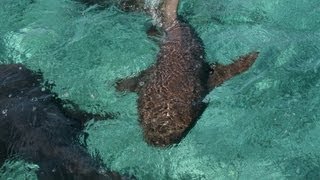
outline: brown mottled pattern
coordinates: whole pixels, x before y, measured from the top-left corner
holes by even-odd
[[[188,24],[181,21],[176,21],[174,25],[165,31],[166,37],[161,45],[160,51],[157,58],[156,64],[143,71],[137,76],[117,81],[116,88],[120,91],[130,90],[139,93],[138,104],[139,116],[140,122],[144,131],[144,138],[149,144],[157,146],[166,146],[180,141],[186,133],[190,130],[205,108],[205,104],[202,101],[205,95],[211,90],[220,85],[225,81],[249,69],[258,56],[258,52],[253,52],[239,58],[231,64],[227,65],[215,64],[210,67],[204,60],[205,53],[201,41],[196,34]]]
[[[201,101],[206,92],[206,82],[203,80],[208,71],[208,65],[203,61],[204,49],[198,39],[192,31],[188,24],[178,21],[170,30],[166,31],[166,37],[162,45],[155,65],[149,76],[149,80],[139,93],[138,105],[142,127],[143,125],[145,139],[150,143],[156,145],[166,145],[176,142],[181,139],[185,130],[189,127],[199,114],[203,105]]]
[[[204,60],[205,52],[200,39],[189,24],[177,18],[176,12],[179,0],[168,0],[164,2],[162,11],[162,28],[164,29],[165,37],[160,46],[160,50],[155,65],[143,71],[137,76],[120,80],[116,84],[117,91],[136,91],[139,95],[138,101],[139,119],[144,132],[144,138],[150,144],[156,146],[166,146],[180,141],[193,126],[202,113],[206,105],[202,101],[205,95],[211,90],[234,76],[247,70],[254,62],[258,55],[256,51],[239,58],[231,64],[227,65],[216,64],[209,66]]]

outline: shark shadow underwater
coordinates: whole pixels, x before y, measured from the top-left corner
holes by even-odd
[[[217,64],[213,64],[209,65],[205,60],[205,52],[203,44],[201,40],[191,26],[177,15],[177,8],[180,0],[165,0],[162,4],[159,10],[160,23],[159,27],[164,33],[160,46],[160,51],[157,56],[156,63],[136,76],[118,80],[115,87],[119,91],[130,91],[138,93],[138,101],[139,120],[143,130],[144,138],[149,145],[164,147],[175,143],[179,143],[182,139],[194,125],[199,118],[207,105],[202,101],[207,94],[216,87],[220,85],[225,81],[249,69],[258,56],[258,52],[252,52],[246,55],[240,57],[231,64],[227,65]]]
[[[10,157],[20,158],[28,162],[37,164],[39,168],[36,172],[38,179],[45,180],[85,180],[89,179],[96,180],[119,180],[130,179],[134,177],[123,176],[118,173],[109,170],[105,168],[99,156],[93,157],[90,153],[86,151],[85,145],[81,143],[79,137],[87,135],[82,131],[87,120],[94,119],[99,120],[112,118],[114,116],[110,113],[102,114],[93,114],[82,111],[78,106],[69,101],[64,101],[56,97],[57,95],[44,88],[41,84],[43,80],[41,73],[37,73],[30,70],[21,64],[10,64],[8,65],[0,64],[0,107],[1,111],[0,118],[0,167]],[[64,107],[67,103],[68,107]]]

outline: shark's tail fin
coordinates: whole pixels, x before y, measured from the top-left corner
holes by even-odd
[[[171,26],[176,20],[177,18],[177,7],[178,9],[179,0],[145,0],[145,8],[151,15],[153,19],[155,25],[166,28]]]
[[[162,10],[162,17],[163,17],[162,21],[163,25],[165,28],[169,27],[173,25],[177,19],[177,13],[179,2],[179,0],[164,0],[163,4],[162,5],[161,12]]]

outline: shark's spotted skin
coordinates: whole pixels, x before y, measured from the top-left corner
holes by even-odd
[[[199,115],[204,106],[202,99],[206,93],[207,87],[206,80],[208,76],[209,68],[207,64],[203,61],[204,50],[197,38],[194,38],[190,27],[185,23],[178,23],[166,32],[167,36],[165,42],[161,45],[161,49],[156,63],[152,68],[151,72],[148,74],[149,78],[139,93],[138,105],[141,124],[145,132],[145,137],[148,142],[152,144],[159,145],[170,144],[179,140],[185,131]]]
[[[205,60],[205,52],[202,43],[200,39],[190,25],[176,16],[175,11],[176,7],[172,7],[178,4],[178,0],[172,0],[164,3],[163,24],[163,28],[165,36],[160,47],[160,51],[155,64],[145,71],[141,72],[139,76],[117,81],[116,88],[120,91],[127,90],[137,92],[139,96],[138,101],[139,119],[144,132],[144,138],[149,144],[157,146],[166,146],[180,141],[201,115],[206,106],[202,101],[206,94],[215,87],[221,84],[226,80],[248,69],[253,63],[257,57],[258,53],[254,52],[240,58],[229,65],[222,65],[218,64],[210,66]]]

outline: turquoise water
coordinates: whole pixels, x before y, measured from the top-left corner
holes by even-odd
[[[88,144],[90,151],[99,151],[106,165],[113,170],[132,173],[139,179],[146,180],[235,179],[320,179],[320,109],[320,28],[320,2],[316,0],[246,0],[205,0],[181,0],[180,12],[194,27],[204,41],[208,62],[230,63],[233,58],[256,49],[261,52],[257,61],[249,71],[225,83],[208,94],[205,100],[211,102],[196,125],[181,143],[168,149],[159,149],[148,146],[142,139],[142,132],[139,126],[136,103],[137,95],[132,93],[117,93],[113,85],[115,80],[137,73],[152,64],[159,49],[156,43],[148,39],[145,33],[146,24],[152,20],[144,14],[122,12],[112,7],[101,11],[81,5],[69,0],[37,0],[33,2],[29,0],[0,0],[0,63],[13,63],[20,62],[35,70],[41,69],[46,79],[55,83],[54,91],[62,98],[73,100],[86,110],[94,112],[118,112],[119,116],[113,120],[89,123],[86,130],[89,134]],[[36,165],[27,164],[22,161],[9,161],[1,170],[0,179],[35,179]]]

